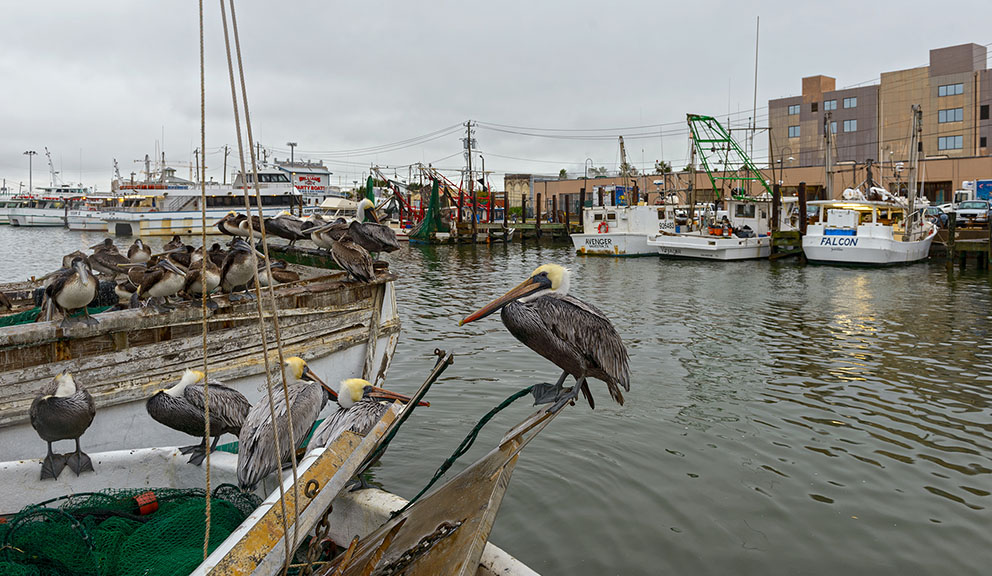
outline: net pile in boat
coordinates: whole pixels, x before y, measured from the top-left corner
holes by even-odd
[[[449,228],[442,220],[440,206],[437,180],[434,180],[432,186],[431,193],[427,208],[422,221],[414,228],[409,233],[409,237],[415,241],[428,242],[432,239],[437,232],[448,232]]]
[[[92,576],[169,575],[188,574],[202,562],[205,525],[205,491],[201,489],[117,489],[74,495],[28,507],[0,524],[0,575],[47,576],[82,575]],[[210,551],[220,545],[262,501],[256,495],[241,492],[233,485],[226,484],[217,487],[212,493]]]

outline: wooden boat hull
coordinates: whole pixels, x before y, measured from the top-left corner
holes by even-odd
[[[189,442],[189,437],[146,420],[144,402],[156,390],[175,382],[185,368],[202,367],[201,307],[187,304],[163,315],[144,308],[95,315],[101,321],[96,327],[77,324],[62,331],[57,322],[39,322],[0,329],[0,423],[6,440],[0,447],[0,461],[42,455],[45,446],[28,423],[27,410],[43,384],[65,369],[90,391],[97,405],[97,416],[81,442],[88,451],[111,450]],[[323,379],[332,385],[344,378],[362,376],[373,381],[383,377],[398,339],[400,325],[396,309],[392,275],[382,273],[372,284],[344,282],[342,273],[320,270],[317,276],[275,288],[284,354],[302,356]],[[255,402],[261,395],[265,380],[261,341],[254,301],[230,303],[226,297],[215,297],[220,307],[208,316],[208,361],[211,376],[234,386]],[[270,365],[274,370],[278,362],[271,328],[268,336]],[[280,378],[275,372],[273,382],[278,385]]]

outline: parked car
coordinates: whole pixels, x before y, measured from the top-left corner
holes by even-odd
[[[931,222],[939,228],[946,228],[948,225],[949,217],[945,211],[939,206],[928,206],[920,209],[921,216],[925,219]]]
[[[964,226],[987,227],[989,223],[990,209],[990,205],[989,201],[983,200],[969,200],[959,203],[955,211],[957,226]]]

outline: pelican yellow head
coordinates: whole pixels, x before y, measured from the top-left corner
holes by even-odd
[[[371,390],[373,386],[367,381],[360,378],[350,378],[341,381],[338,393],[338,402],[343,408],[348,409],[363,398],[367,390]]]
[[[570,283],[568,269],[556,264],[545,264],[535,269],[526,280],[508,292],[459,322],[459,326],[483,318],[495,312],[513,301],[527,302],[546,295],[564,296],[568,291]]]
[[[164,392],[174,397],[182,396],[187,386],[201,382],[205,379],[205,375],[202,371],[187,369],[184,372],[182,377],[178,383],[170,388],[158,390],[156,393],[160,392]]]

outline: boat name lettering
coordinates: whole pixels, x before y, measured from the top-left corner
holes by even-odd
[[[858,239],[851,237],[822,237],[820,243],[821,246],[857,246]]]
[[[598,248],[607,248],[612,246],[612,238],[607,238],[596,237],[594,238],[585,238],[585,244],[587,247]]]

